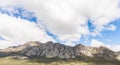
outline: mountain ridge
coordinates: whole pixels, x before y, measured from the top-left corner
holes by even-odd
[[[7,55],[5,56],[10,55],[19,55],[24,56],[29,58],[30,57],[38,57],[53,58],[57,57],[58,58],[63,58],[67,59],[80,57],[78,58],[83,59],[86,57],[96,58],[100,59],[111,60],[109,61],[114,60],[120,60],[120,53],[117,53],[111,50],[110,50],[106,47],[101,46],[99,47],[95,47],[85,46],[81,44],[79,44],[75,46],[67,46],[63,44],[58,43],[54,43],[50,41],[45,43],[41,43],[37,41],[31,41],[27,42],[22,45],[16,46],[12,46],[5,49],[0,50],[0,55],[1,57]]]

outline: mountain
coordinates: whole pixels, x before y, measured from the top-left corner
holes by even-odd
[[[48,58],[63,58],[67,59],[74,58],[78,58],[82,60],[86,58],[94,58],[108,60],[108,61],[111,60],[109,61],[116,60],[120,60],[120,52],[116,52],[112,51],[107,48],[102,46],[98,47],[95,47],[85,46],[81,44],[79,44],[75,46],[68,46],[58,43],[54,43],[50,41],[45,43],[41,43],[37,41],[30,41],[28,42],[27,42],[22,45],[17,46],[13,46],[0,50],[0,57],[9,56],[13,55],[18,57],[21,56],[22,56],[30,58],[36,58],[34,57],[41,58],[41,57]]]

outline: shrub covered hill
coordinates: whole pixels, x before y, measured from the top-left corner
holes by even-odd
[[[31,64],[35,65],[62,65],[60,64],[65,65],[69,64],[72,65],[120,65],[120,52],[115,52],[107,48],[102,46],[98,47],[95,47],[85,46],[81,44],[79,44],[75,46],[67,46],[62,44],[56,43],[54,43],[50,41],[45,43],[41,43],[37,41],[31,41],[27,42],[22,45],[17,46],[13,46],[3,49],[0,50],[0,63],[4,63],[0,65],[4,65],[6,63],[14,63],[10,65],[14,65],[15,63],[19,65],[21,64],[20,63],[22,64],[21,65],[33,65]],[[28,63],[30,63],[30,64],[26,64]],[[26,63],[24,64],[21,63]],[[14,61],[16,62],[13,62]]]

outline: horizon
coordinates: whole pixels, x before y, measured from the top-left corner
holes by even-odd
[[[75,1],[69,0],[60,0],[62,1],[56,0],[50,0],[52,1],[44,0],[30,0],[32,1],[26,0],[10,0],[4,1],[6,0],[1,0],[0,3],[0,49],[2,49],[6,48],[10,46],[15,46],[23,44],[26,42],[31,41],[38,41],[44,43],[48,41],[50,41],[63,44],[65,45],[74,46],[81,43],[86,46],[90,46],[95,47],[104,46],[114,51],[120,51],[120,26],[120,0],[95,0],[83,0],[85,1],[79,0],[73,0]]]

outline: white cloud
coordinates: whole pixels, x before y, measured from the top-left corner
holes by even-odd
[[[10,46],[14,46],[12,45],[16,46],[18,44],[10,41],[4,40],[0,40],[0,49],[2,49],[6,48]]]
[[[120,51],[120,44],[105,44],[105,43],[101,41],[96,39],[92,39],[91,42],[90,46],[97,47],[104,46],[110,49],[111,50],[116,51]]]
[[[43,21],[44,23],[50,31],[57,35],[58,35],[59,38],[63,40],[72,41],[79,40],[82,34],[83,35],[89,35],[87,34],[94,35],[100,35],[100,32],[104,30],[105,30],[105,25],[108,25],[109,23],[117,18],[120,18],[119,12],[120,14],[120,10],[118,7],[117,9],[119,0],[48,0],[30,0],[32,1],[26,0],[10,0],[4,1],[6,0],[1,0],[0,3],[1,6],[9,6],[18,7],[22,7],[30,11],[34,12],[37,16],[39,20],[39,21]],[[87,22],[88,19],[90,19],[94,22],[92,22],[96,27],[95,32],[91,33],[90,33],[88,29]],[[113,27],[108,28],[108,30],[114,30],[115,28],[115,26],[111,26]]]
[[[114,25],[112,24],[108,26],[106,30],[112,30],[112,31],[116,30],[117,27]]]
[[[77,44],[69,42],[68,42],[64,45],[71,46],[75,46]]]
[[[106,46],[112,50],[118,52],[116,51],[120,51],[120,44],[110,44]]]
[[[97,47],[104,46],[106,45],[102,42],[96,39],[92,39],[91,42],[90,46]]]
[[[32,22],[29,22],[29,21],[18,18],[12,17],[9,16],[4,14],[0,14],[0,36],[1,36],[5,39],[11,42],[15,42],[11,44],[12,43],[9,44],[7,43],[10,43],[5,41],[0,41],[0,49],[2,47],[1,44],[3,45],[3,44],[7,46],[6,47],[11,45],[15,43],[17,43],[21,44],[28,41],[34,41],[34,40],[42,42],[46,42],[52,40],[44,31],[44,30],[38,28],[37,26],[38,25]],[[7,44],[9,45],[7,45],[5,44]]]

